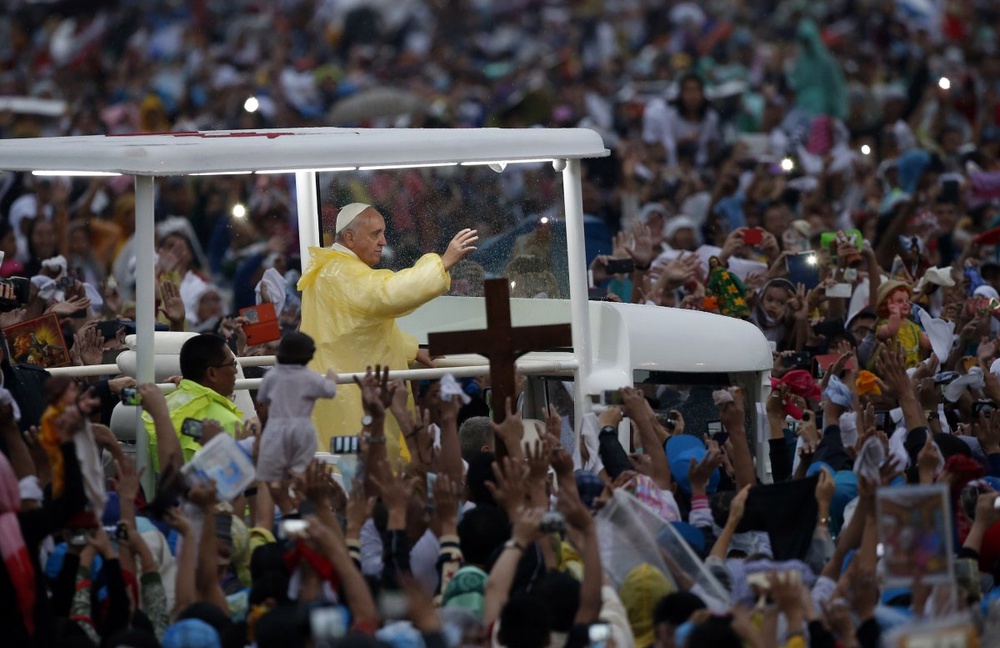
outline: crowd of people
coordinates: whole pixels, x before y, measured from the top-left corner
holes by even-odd
[[[7,343],[0,366],[0,627],[11,646],[635,646],[664,648],[901,645],[909,636],[943,634],[968,646],[998,630],[1000,554],[1000,245],[1000,11],[990,0],[775,2],[558,1],[108,0],[44,3],[14,0],[0,18],[0,134],[3,138],[300,127],[589,127],[600,133],[612,155],[584,163],[583,204],[592,297],[656,308],[688,308],[751,322],[773,346],[772,388],[759,404],[738,388],[675,390],[645,383],[622,389],[622,403],[576,418],[565,399],[543,413],[521,411],[521,399],[495,404],[481,381],[395,384],[376,366],[359,383],[364,416],[334,456],[301,457],[312,398],[336,398],[331,378],[305,374],[312,343],[299,332],[302,305],[293,177],[285,175],[170,177],[156,180],[158,316],[162,329],[195,334],[183,345],[171,395],[121,374],[74,380],[45,368],[113,362],[134,322],[134,195],[130,178],[52,178],[13,173],[0,174],[0,321]],[[340,205],[375,206],[385,219],[375,265],[399,271],[428,250],[446,250],[455,231],[474,227],[480,248],[445,265],[440,281],[455,295],[481,295],[484,277],[508,276],[516,298],[567,297],[559,175],[538,166],[511,165],[500,175],[484,166],[323,174],[323,235],[333,244]],[[236,466],[253,465],[267,478],[240,487],[196,478],[199,453],[233,438]],[[136,470],[131,445],[109,429],[114,408],[137,402],[152,440],[148,480]],[[232,402],[240,357],[276,353],[279,363],[247,412]],[[288,348],[248,341],[240,308],[272,303]],[[59,324],[15,334],[49,315]],[[489,422],[495,407],[507,412],[504,424]],[[279,430],[300,440],[286,449]],[[697,391],[701,415],[688,414]]]

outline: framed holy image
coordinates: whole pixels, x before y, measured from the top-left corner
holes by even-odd
[[[876,493],[877,521],[886,584],[891,586],[912,584],[919,573],[923,585],[948,584],[954,581],[954,570],[952,520],[947,487],[940,484],[881,488]]]

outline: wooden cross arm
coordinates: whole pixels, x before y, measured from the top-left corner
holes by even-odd
[[[564,324],[519,327],[510,329],[508,338],[498,331],[492,336],[490,329],[432,333],[428,334],[428,345],[431,355],[444,355],[466,353],[474,353],[489,357],[499,354],[510,354],[517,356],[533,351],[539,351],[562,347],[572,346],[572,334],[570,325]]]

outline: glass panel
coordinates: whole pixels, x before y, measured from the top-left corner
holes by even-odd
[[[387,247],[380,267],[396,270],[411,266],[420,256],[429,252],[442,253],[454,235],[463,228],[475,228],[479,233],[478,251],[452,270],[452,296],[481,296],[483,278],[505,277],[511,280],[511,297],[568,299],[569,293],[561,176],[547,163],[509,165],[501,174],[486,166],[462,166],[358,172],[328,172],[319,174],[322,237],[325,246],[334,242],[336,208],[352,202],[362,202],[374,205],[386,220]]]

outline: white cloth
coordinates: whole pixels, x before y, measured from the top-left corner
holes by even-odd
[[[286,298],[286,284],[283,276],[275,268],[269,268],[263,274],[262,278],[255,288],[256,302],[258,305],[262,303],[262,286],[266,286],[270,303],[273,304],[276,315],[280,315],[283,310]]]
[[[461,400],[463,404],[467,404],[472,400],[463,390],[461,386],[451,373],[447,373],[440,378],[440,398],[444,401],[451,402],[452,398],[456,396]]]
[[[873,480],[878,480],[881,478],[880,473],[880,469],[885,459],[885,450],[880,440],[875,437],[869,437],[861,448],[853,467],[853,471],[858,474]]]
[[[82,431],[73,436],[73,440],[81,472],[85,494],[95,514],[98,518],[102,516],[107,497],[101,454],[95,439],[92,427],[88,421]]]
[[[185,308],[187,321],[192,325],[196,325],[200,323],[198,316],[199,307],[202,298],[208,293],[216,289],[192,271],[188,271],[183,278],[179,289],[179,293]]]
[[[579,443],[574,445],[574,469],[580,469],[598,473],[603,469],[603,464],[600,458],[599,452],[598,435],[599,431],[597,415],[592,412],[587,412],[582,418],[580,435],[589,455],[587,463],[583,462]]]
[[[979,367],[972,366],[966,375],[960,376],[947,385],[944,389],[944,398],[949,402],[953,403],[959,400],[965,390],[982,391],[984,387],[984,377],[982,371]]]
[[[13,417],[15,421],[20,421],[21,413],[18,404],[11,394],[7,389],[0,387],[0,403],[8,405],[12,408]]]
[[[955,323],[932,317],[924,308],[917,307],[917,313],[919,322],[923,327],[930,341],[933,351],[941,363],[950,356],[954,341]]]
[[[58,255],[44,260],[41,263],[42,268],[51,271],[58,271],[57,277],[66,273],[68,265],[66,258],[62,255]]]
[[[40,502],[44,501],[44,493],[41,487],[37,476],[32,475],[23,478],[18,482],[20,498],[22,500],[28,500]]]
[[[55,280],[45,275],[35,275],[30,280],[37,290],[38,297],[48,302],[53,300],[57,301],[61,301],[62,291],[59,290]]]

